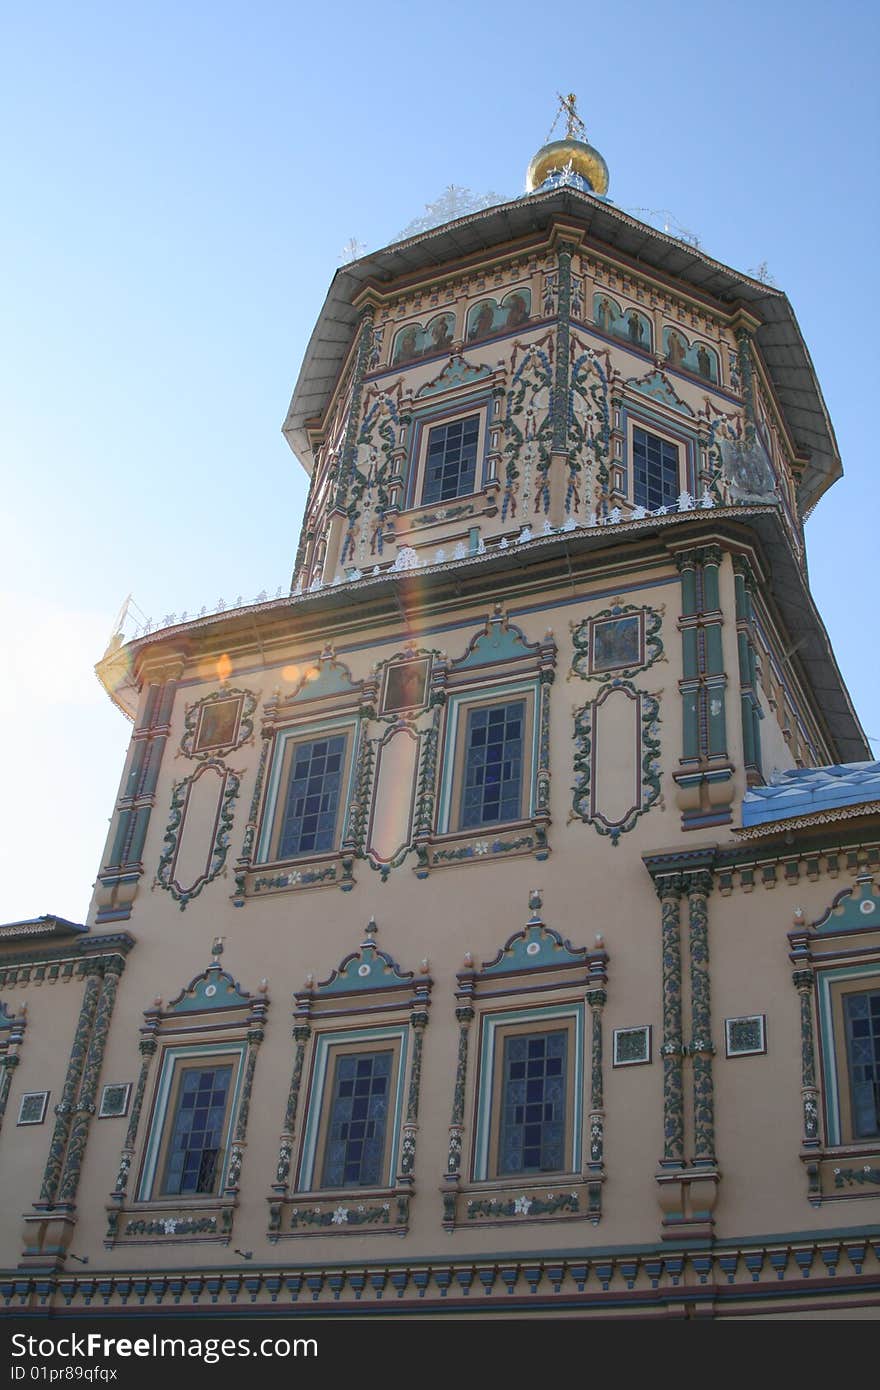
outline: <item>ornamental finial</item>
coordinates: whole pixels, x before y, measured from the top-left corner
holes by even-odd
[[[560,114],[564,110],[567,117],[567,126],[566,135],[568,139],[586,138],[585,126],[578,114],[576,106],[576,94],[570,92],[567,96],[557,93],[560,103]]]

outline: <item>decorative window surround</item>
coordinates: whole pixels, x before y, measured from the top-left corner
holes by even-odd
[[[434,720],[423,750],[417,799],[415,844],[417,877],[425,879],[433,869],[485,859],[532,854],[540,861],[548,857],[547,830],[550,823],[549,798],[550,690],[555,674],[557,648],[551,632],[541,642],[529,643],[519,628],[509,624],[499,605],[472,639],[462,657],[450,663],[435,662],[430,701]],[[469,707],[485,703],[500,704],[524,698],[531,732],[521,785],[522,815],[513,821],[465,829],[458,826],[462,789],[463,743]]]
[[[601,1217],[601,1191],[604,1178],[604,1102],[602,1013],[606,998],[608,956],[599,936],[595,952],[573,947],[541,919],[541,894],[533,891],[529,900],[532,915],[524,929],[510,937],[495,958],[476,970],[469,953],[458,976],[456,1016],[460,1031],[443,1196],[443,1226],[447,1231],[477,1223],[516,1224],[523,1220],[556,1220],[588,1217],[595,1225]],[[498,1176],[496,1152],[499,1139],[498,1052],[505,1035],[546,1033],[569,1029],[568,1065],[572,1074],[566,1110],[564,1143],[568,1158],[565,1171]],[[470,1038],[473,1019],[477,1019],[477,1066],[473,1081],[468,1080]],[[588,1089],[588,1149],[581,1152],[586,1085]],[[473,1116],[473,1140],[465,1144],[467,1096]],[[583,1056],[590,1057],[589,1083],[583,1073]],[[584,1035],[589,1026],[591,1041],[587,1048]]]
[[[222,753],[228,753],[254,741],[254,716],[258,703],[258,695],[247,689],[222,687],[219,691],[186,706],[183,733],[178,756],[190,758],[216,757]]]
[[[231,1237],[244,1153],[254,1073],[268,1008],[267,983],[262,981],[257,995],[247,994],[220,965],[222,939],[216,940],[212,962],[163,1009],[160,998],[145,1012],[139,1047],[142,1060],[113,1192],[110,1197],[105,1246],[180,1243],[194,1240],[228,1244]],[[226,1119],[221,1176],[212,1194],[161,1195],[161,1151],[172,1116],[169,1103],[178,1069],[199,1059],[234,1059],[233,1092]],[[141,1122],[148,1085],[151,1089],[149,1132],[141,1132]],[[131,1173],[138,1172],[135,1199],[128,1196]]]
[[[853,1199],[877,1194],[880,1183],[880,1135],[864,1139],[855,1138],[851,1111],[849,1066],[843,1022],[843,998],[848,994],[880,989],[880,890],[870,874],[861,873],[854,887],[839,892],[822,918],[808,926],[800,908],[795,913],[794,930],[789,933],[790,958],[795,967],[792,978],[800,999],[801,1031],[803,1130],[800,1156],[806,1170],[808,1199],[813,1206],[840,1199]]]
[[[20,1062],[20,1051],[27,1023],[26,1007],[16,1016],[4,1002],[0,1001],[0,1129],[5,1117],[13,1075]]]
[[[423,1039],[428,1020],[431,985],[427,961],[422,962],[419,975],[402,971],[394,960],[375,945],[376,922],[370,919],[364,942],[318,985],[309,977],[304,990],[295,993],[294,1061],[269,1204],[268,1238],[274,1243],[291,1236],[378,1232],[404,1234],[408,1228],[410,1202],[415,1186],[415,1163]],[[321,1175],[325,1172],[327,1114],[335,1060],[349,1047],[363,1054],[391,1049],[394,1056],[382,1167],[387,1181],[374,1187],[321,1187]],[[302,1139],[298,1140],[297,1121],[305,1068],[308,1074],[302,1117]]]
[[[292,890],[336,886],[349,891],[355,882],[353,870],[363,809],[361,802],[367,721],[377,706],[376,680],[354,682],[346,665],[336,661],[332,646],[326,646],[317,659],[299,662],[304,674],[292,693],[283,696],[278,692],[264,702],[261,752],[242,848],[235,867],[234,905],[241,908],[248,898]],[[268,859],[280,799],[286,792],[280,781],[286,740],[306,741],[330,732],[347,734],[346,766],[336,834],[337,847],[332,851],[273,862]]]
[[[656,609],[628,604],[618,598],[606,609],[586,619],[570,623],[574,653],[569,679],[576,675],[586,680],[628,679],[657,662],[667,660],[660,632],[665,611],[665,604]]]

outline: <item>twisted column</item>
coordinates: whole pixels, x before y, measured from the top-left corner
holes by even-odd
[[[79,1094],[73,1115],[60,1182],[59,1194],[62,1202],[73,1202],[76,1196],[87,1139],[92,1117],[95,1111],[95,1102],[105,1048],[120,978],[125,962],[123,957],[115,956],[106,962],[102,986],[96,1007],[94,1025],[85,1061]]]
[[[287,1190],[295,1132],[295,1127],[306,1046],[312,1030],[307,1023],[294,1026],[293,1034],[296,1044],[294,1063],[288,1095],[280,1142],[275,1181],[272,1186],[277,1193],[284,1194]]]
[[[252,1021],[247,1034],[247,1042],[248,1046],[244,1077],[235,1123],[229,1164],[224,1189],[224,1195],[233,1195],[238,1191],[255,1069],[259,1047],[264,1037],[263,1020],[263,1012],[266,1007],[263,1003],[259,1018]]]
[[[413,1181],[418,1120],[422,1057],[424,1033],[428,1020],[428,1013],[421,1010],[412,1014],[410,1020],[413,1031],[413,1055],[411,1064],[406,1116],[403,1131],[400,1179],[410,1185]]]
[[[156,1017],[152,1022],[152,1030],[149,1036],[143,1037],[138,1045],[142,1058],[140,1071],[132,1103],[126,1135],[121,1153],[113,1195],[116,1199],[121,1199],[126,1192],[133,1158],[148,1077],[154,1055],[157,1049],[156,1031],[158,1022]]]
[[[682,1001],[681,1002],[682,972],[680,932],[680,900],[683,884],[679,874],[669,874],[655,879],[655,888],[661,903],[663,1020],[663,1042],[661,1048],[663,1064],[664,1141],[663,1162],[665,1166],[684,1167],[684,1149]]]
[[[60,1183],[74,1107],[84,1068],[89,1039],[92,1033],[101,985],[97,961],[85,962],[86,983],[61,1098],[55,1109],[55,1121],[39,1197],[41,1203],[54,1205]]]
[[[712,1059],[715,1050],[712,1042],[707,900],[714,884],[710,871],[700,871],[685,875],[685,885],[688,896],[691,1004],[691,1039],[690,1050],[693,1062],[694,1166],[714,1166],[716,1160],[715,1151],[714,1091]]]
[[[817,1087],[814,1042],[813,1007],[813,972],[808,969],[794,971],[792,978],[799,995],[801,1026],[801,1047],[803,1134],[803,1144],[805,1148],[816,1148],[820,1145],[818,1120],[819,1106],[819,1091]]]
[[[449,1132],[446,1178],[457,1182],[460,1174],[466,1082],[468,1061],[470,1026],[474,1017],[474,1009],[469,1006],[456,1007],[456,1017],[459,1023],[459,1037],[456,1076]]]

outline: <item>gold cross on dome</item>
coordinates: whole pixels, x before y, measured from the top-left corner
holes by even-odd
[[[585,136],[585,126],[578,114],[576,104],[576,94],[570,92],[567,96],[557,93],[560,103],[560,111],[565,111],[567,118],[567,127],[566,134],[567,138],[572,139]]]

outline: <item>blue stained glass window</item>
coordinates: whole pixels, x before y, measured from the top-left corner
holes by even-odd
[[[880,990],[863,993],[846,995],[844,1001],[847,1045],[852,1101],[854,1138],[865,1138],[880,1134]]]
[[[339,1055],[336,1063],[324,1161],[323,1187],[379,1186],[384,1184],[383,1162],[393,1057],[393,1051]]]
[[[675,508],[680,490],[677,446],[639,429],[633,429],[633,451],[634,503],[650,510],[657,510],[662,506]]]
[[[511,1174],[561,1171],[565,1166],[565,1142],[567,1030],[540,1034],[516,1034],[506,1037],[504,1043],[502,1093],[499,1151],[499,1174]]]
[[[180,1083],[167,1153],[165,1176],[162,1191],[166,1195],[190,1193],[210,1194],[216,1191],[221,1165],[224,1129],[232,1072],[231,1065],[211,1068],[194,1067],[184,1070]]]
[[[293,751],[277,856],[281,859],[309,853],[320,853],[334,848],[346,742],[345,734],[296,744]]]
[[[431,503],[443,501],[473,492],[475,484],[479,426],[479,416],[472,417],[437,426],[429,430],[422,503]]]
[[[479,707],[469,710],[467,722],[461,828],[470,828],[519,819],[521,815],[521,801],[525,702],[521,700],[504,705]]]

